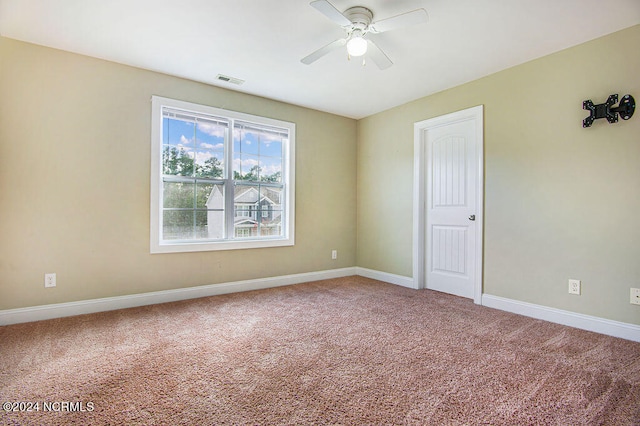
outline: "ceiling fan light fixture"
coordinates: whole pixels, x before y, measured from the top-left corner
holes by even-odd
[[[327,0],[312,0],[310,5],[330,20],[341,27],[346,33],[345,37],[336,40],[318,49],[300,60],[304,64],[309,65],[329,53],[342,48],[346,45],[349,59],[367,54],[381,71],[394,64],[385,53],[370,39],[364,39],[365,35],[372,33],[377,34],[416,24],[428,22],[428,13],[423,9],[418,9],[373,22],[374,14],[370,9],[362,6],[354,6],[347,9],[343,12],[339,10]]]
[[[361,56],[365,54],[367,50],[368,45],[366,40],[359,34],[354,34],[347,43],[347,50],[350,56],[355,57]]]

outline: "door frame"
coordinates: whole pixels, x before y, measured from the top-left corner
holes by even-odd
[[[475,304],[481,304],[483,283],[483,221],[484,181],[484,155],[483,104],[474,107],[451,113],[414,123],[414,175],[413,198],[413,287],[417,289],[426,289],[426,264],[425,247],[426,237],[425,233],[427,208],[426,210],[427,191],[425,179],[426,167],[426,132],[430,129],[463,121],[473,120],[475,124],[475,134],[477,141],[477,167],[476,228],[476,247],[474,295],[473,299]]]

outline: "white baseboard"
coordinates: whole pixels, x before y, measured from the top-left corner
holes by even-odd
[[[602,318],[519,301],[491,295],[483,294],[480,302],[484,306],[551,322],[628,340],[640,342],[640,326]],[[416,289],[413,278],[359,267],[355,267],[357,275],[358,275],[410,288]]]
[[[510,312],[530,317],[594,332],[624,339],[640,342],[640,326],[567,311],[495,296],[483,294],[482,299],[482,305],[488,307]]]
[[[46,305],[0,311],[0,326],[77,315],[163,303],[217,295],[276,287],[334,278],[357,275],[355,267],[346,268],[249,280],[177,289],[80,301]]]
[[[345,268],[232,282],[129,295],[5,310],[0,311],[0,326],[77,315],[107,311],[197,298],[290,285],[327,279],[358,275],[409,288],[415,288],[413,278],[359,267]],[[640,326],[523,302],[491,295],[482,294],[482,305],[488,307],[577,328],[634,341],[640,342]]]
[[[413,278],[389,273],[379,271],[360,267],[355,267],[357,275],[381,281],[406,287],[415,289],[414,284]]]

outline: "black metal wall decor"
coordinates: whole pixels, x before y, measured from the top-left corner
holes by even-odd
[[[613,94],[608,97],[606,102],[602,104],[594,105],[591,100],[585,100],[583,103],[583,109],[590,111],[590,115],[583,120],[583,128],[590,127],[595,119],[606,118],[609,123],[616,123],[618,120],[618,113],[623,120],[631,118],[635,110],[635,100],[630,94],[624,95],[617,108],[612,106],[618,102],[618,94]]]

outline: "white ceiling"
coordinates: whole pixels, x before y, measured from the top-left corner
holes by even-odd
[[[498,71],[640,23],[640,0],[329,0],[340,11],[359,4],[374,11],[374,21],[423,7],[429,15],[429,23],[371,36],[395,64],[382,72],[370,60],[364,68],[359,60],[347,60],[346,51],[336,51],[310,65],[301,64],[300,59],[322,46],[345,35],[343,30],[309,5],[310,0],[0,0],[0,35],[173,75],[354,118],[361,118]],[[238,86],[216,80],[219,73],[245,80],[244,85]]]

